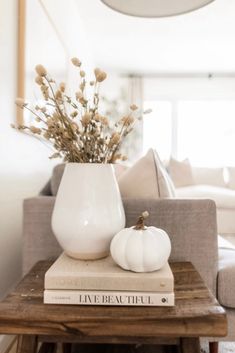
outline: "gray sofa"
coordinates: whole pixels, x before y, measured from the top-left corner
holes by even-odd
[[[128,199],[123,200],[126,216],[126,225],[130,226],[134,224],[140,213],[144,210],[148,210],[150,214],[148,221],[149,224],[162,228],[167,231],[171,239],[172,245],[171,261],[191,261],[198,270],[210,289],[216,294],[220,302],[226,309],[228,316],[228,335],[224,340],[231,341],[235,340],[235,251],[227,249],[222,249],[218,253],[218,243],[216,217],[216,207],[214,202],[210,200],[181,200],[173,199],[151,200],[135,200]],[[49,183],[38,197],[31,198],[24,201],[23,244],[23,270],[25,274],[37,261],[44,259],[53,258],[59,255],[62,251],[53,234],[51,228],[51,216],[55,199],[51,191]]]

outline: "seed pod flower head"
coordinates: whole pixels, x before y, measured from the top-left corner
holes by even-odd
[[[36,65],[35,70],[38,75],[42,77],[45,77],[47,74],[47,72],[44,66],[40,64],[38,65]]]
[[[131,110],[134,111],[138,109],[138,108],[139,107],[134,104],[133,103],[130,107]]]
[[[81,66],[81,62],[77,57],[73,57],[71,60],[71,62],[72,62],[74,66],[80,67]]]
[[[42,85],[43,83],[43,77],[38,75],[37,77],[36,75],[35,81],[38,85]]]
[[[107,74],[99,68],[96,68],[94,71],[96,79],[97,82],[101,82],[105,80],[107,76]]]

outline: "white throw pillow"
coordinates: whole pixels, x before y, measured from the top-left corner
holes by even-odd
[[[171,177],[176,188],[177,187],[181,187],[191,185],[195,184],[194,183],[194,182],[191,165],[187,159],[183,161],[179,161],[173,158],[171,158],[168,165],[168,169]]]
[[[121,194],[123,198],[140,198],[144,199],[151,198],[151,199],[156,198],[156,199],[163,198],[170,198],[174,197],[174,187],[168,174],[158,156],[156,152],[152,149],[150,149],[145,156],[141,158],[130,168],[121,175],[118,181]]]
[[[193,178],[196,185],[197,184],[210,185],[220,187],[226,187],[226,184],[224,178],[224,169],[222,168],[206,168],[192,167]]]

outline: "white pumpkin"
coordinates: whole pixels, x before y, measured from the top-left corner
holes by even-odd
[[[112,258],[119,266],[126,270],[130,270],[136,272],[149,272],[157,270],[163,267],[168,260],[171,250],[171,245],[169,237],[164,230],[152,226],[146,227],[144,224],[144,219],[149,215],[147,211],[142,214],[135,227],[126,228],[117,233],[112,240],[110,248]]]

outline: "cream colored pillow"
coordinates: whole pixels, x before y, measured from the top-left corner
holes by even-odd
[[[167,172],[164,167],[157,154],[153,149],[150,149],[145,156],[141,158],[130,168],[122,174],[118,181],[121,194],[123,198],[140,198],[144,199],[151,198],[149,199],[158,198],[170,198],[175,196],[174,191],[174,187]]]
[[[194,184],[194,180],[190,163],[189,163],[188,159],[187,159],[183,161],[179,161],[175,159],[171,158],[168,165],[168,169],[173,182],[176,188],[177,187],[181,187],[185,186],[192,185]]]

